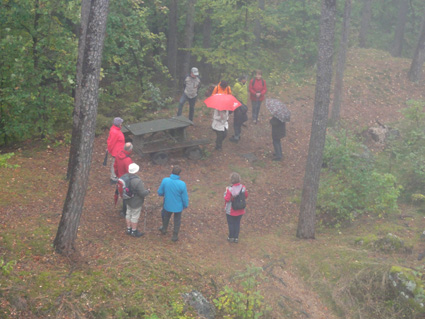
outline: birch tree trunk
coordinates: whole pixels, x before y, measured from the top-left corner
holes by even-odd
[[[315,239],[316,207],[317,197],[323,153],[325,143],[328,113],[330,98],[330,91],[332,75],[332,64],[334,48],[334,37],[336,6],[336,0],[323,0],[321,12],[320,31],[316,84],[314,109],[308,156],[304,179],[297,232],[296,236],[305,239]]]

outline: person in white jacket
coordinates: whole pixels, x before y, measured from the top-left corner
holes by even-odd
[[[215,109],[213,115],[212,129],[216,132],[216,137],[217,135],[215,149],[217,150],[221,150],[222,148],[222,144],[227,135],[228,125],[229,111],[225,110],[224,111],[220,111]]]

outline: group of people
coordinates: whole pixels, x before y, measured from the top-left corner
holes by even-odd
[[[145,234],[137,229],[145,197],[150,194],[150,190],[145,188],[143,181],[137,174],[140,168],[130,157],[133,149],[132,141],[126,141],[124,135],[121,130],[123,121],[121,117],[116,117],[110,129],[107,144],[107,151],[112,156],[110,183],[115,185],[121,177],[127,174],[130,180],[129,185],[132,191],[132,198],[123,199],[123,206],[121,214],[126,220],[126,233],[134,237],[140,237]],[[234,119],[234,135],[230,138],[231,142],[238,143],[241,137],[242,124],[248,120],[247,112],[248,94],[251,101],[252,109],[252,123],[257,124],[261,105],[267,92],[266,82],[262,77],[262,70],[256,70],[255,75],[248,84],[246,76],[241,76],[234,86],[233,94],[227,81],[222,80],[212,90],[211,94],[232,94],[242,104],[233,111]],[[158,195],[164,197],[161,214],[162,224],[159,228],[160,234],[166,234],[171,216],[173,216],[174,222],[172,241],[177,241],[181,223],[182,211],[189,206],[188,194],[185,182],[180,179],[181,167],[174,166],[170,176],[163,179],[157,191]],[[241,176],[237,173],[233,172],[230,177],[231,186],[227,187],[224,194],[225,210],[229,230],[228,241],[234,243],[238,243],[241,218],[245,213],[245,208],[236,208],[232,204],[237,196],[249,197],[245,186],[241,182]],[[185,102],[189,102],[189,120],[193,121],[195,105],[201,83],[198,69],[194,67],[184,81],[184,90],[178,105],[177,117],[181,115]],[[229,114],[227,110],[222,111],[214,109],[212,127],[216,134],[215,150],[221,150],[223,142],[227,135]],[[272,131],[273,146],[275,151],[273,160],[282,161],[282,153],[281,140],[286,134],[286,123],[273,116],[270,120]]]
[[[267,92],[266,81],[263,79],[261,70],[256,70],[255,75],[248,84],[246,76],[241,76],[234,85],[233,92],[227,81],[223,80],[216,85],[211,92],[206,93],[206,96],[217,94],[229,94],[234,96],[241,104],[233,113],[233,121],[234,135],[229,138],[231,142],[238,143],[241,138],[242,127],[248,119],[247,113],[248,93],[251,101],[252,109],[252,122],[257,125],[261,106]],[[201,82],[199,76],[199,70],[193,66],[190,73],[184,80],[184,90],[178,107],[177,116],[181,115],[183,106],[187,100],[189,103],[189,119],[193,122],[194,109]],[[221,150],[223,142],[227,136],[229,115],[233,112],[225,110],[214,109],[213,115],[212,128],[216,134],[215,150]],[[286,136],[286,124],[273,115],[270,121],[272,128],[272,136],[274,151],[273,161],[281,161],[283,157],[281,143],[281,139]]]
[[[129,141],[125,142],[125,137],[121,130],[123,120],[118,117],[113,120],[113,124],[110,129],[107,141],[107,148],[109,153],[112,157],[111,172],[111,184],[116,184],[120,178],[127,174],[129,181],[127,187],[131,189],[132,198],[123,199],[123,208],[120,214],[126,218],[126,233],[131,236],[136,237],[141,237],[145,233],[138,230],[138,223],[142,210],[145,198],[150,194],[150,190],[145,188],[143,181],[137,174],[140,168],[137,164],[132,161],[131,157],[133,146]],[[161,213],[162,220],[162,224],[159,228],[160,233],[166,235],[171,217],[173,216],[173,232],[171,240],[177,242],[181,223],[181,218],[183,210],[189,206],[189,199],[187,189],[185,182],[180,179],[181,169],[179,166],[174,166],[170,176],[163,178],[161,183],[157,191],[158,195],[163,197],[163,205]],[[238,243],[240,224],[241,219],[246,209],[234,209],[231,204],[235,196],[242,192],[246,199],[248,195],[245,186],[241,184],[240,174],[232,173],[230,179],[232,185],[226,188],[224,195],[225,207],[229,231],[228,237],[228,241],[234,243]]]

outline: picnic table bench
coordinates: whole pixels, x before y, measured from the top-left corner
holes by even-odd
[[[194,123],[182,115],[167,119],[161,119],[131,124],[123,125],[122,131],[125,136],[131,136],[134,150],[138,155],[142,156],[150,155],[154,164],[165,164],[168,160],[168,153],[177,150],[183,150],[185,155],[190,159],[200,159],[203,153],[200,146],[211,142],[207,139],[202,139],[188,140],[187,133],[185,129]]]

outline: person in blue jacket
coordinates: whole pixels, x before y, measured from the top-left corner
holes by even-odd
[[[185,182],[180,179],[181,168],[178,166],[174,166],[172,172],[170,176],[163,179],[157,193],[160,196],[164,196],[163,207],[161,214],[162,216],[162,225],[159,229],[162,234],[166,234],[169,222],[171,215],[174,215],[174,227],[172,239],[174,242],[178,240],[178,235],[181,223],[181,217],[183,209],[187,208],[189,203],[188,195],[186,186]]]

